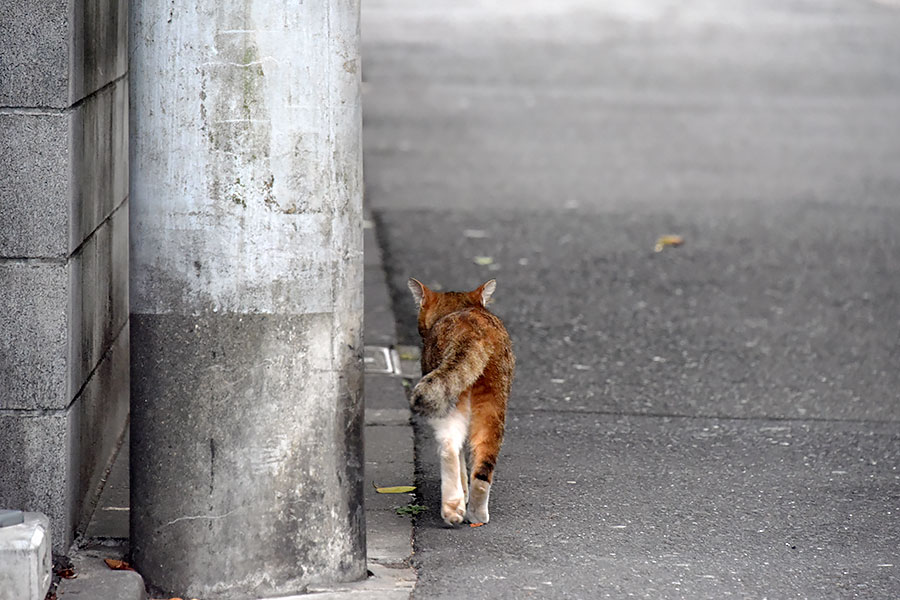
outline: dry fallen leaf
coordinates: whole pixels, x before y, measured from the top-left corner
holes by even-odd
[[[414,486],[393,486],[381,487],[375,486],[376,492],[383,494],[395,494],[408,493],[413,491],[417,488]]]
[[[104,561],[110,569],[117,570],[122,570],[135,571],[127,562],[121,560],[111,559],[104,559]]]
[[[661,252],[666,246],[676,247],[682,245],[684,242],[684,237],[677,235],[663,235],[658,238],[655,247],[655,252]]]
[[[472,527],[479,527],[484,525],[484,523],[470,523],[469,526]]]
[[[78,577],[73,568],[66,568],[64,569],[59,569],[56,573],[60,578],[67,579],[73,579]]]

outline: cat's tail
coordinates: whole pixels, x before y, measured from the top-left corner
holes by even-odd
[[[456,404],[459,395],[474,384],[483,373],[491,356],[483,343],[473,343],[450,349],[446,352],[440,365],[422,378],[413,390],[410,402],[413,410],[421,415],[436,417],[445,416]]]

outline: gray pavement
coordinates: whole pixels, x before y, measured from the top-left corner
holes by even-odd
[[[374,212],[402,343],[415,343],[414,309],[404,283],[408,275],[450,289],[473,288],[491,276],[499,279],[494,309],[506,321],[517,349],[518,373],[487,527],[448,529],[439,520],[438,472],[429,431],[417,427],[418,501],[430,507],[415,525],[416,598],[744,598],[900,598],[900,240],[900,6],[886,2],[583,2],[418,3],[374,0],[363,5],[367,201]],[[653,252],[659,234],[683,234],[684,246]]]

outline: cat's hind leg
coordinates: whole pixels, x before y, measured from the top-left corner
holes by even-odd
[[[468,427],[468,402],[463,406],[452,409],[447,416],[430,419],[437,440],[441,470],[441,516],[448,525],[456,525],[463,522],[466,512],[466,495],[461,482],[461,468],[465,463],[462,454]]]
[[[469,488],[468,475],[465,452],[465,447],[459,452],[459,463],[460,481],[463,492],[464,502],[468,504],[469,494]]]
[[[468,520],[473,523],[489,523],[489,512],[488,507],[493,475],[505,429],[505,401],[498,402],[490,393],[479,396],[473,397],[471,411],[470,435],[469,440],[472,457],[472,472],[467,513]]]

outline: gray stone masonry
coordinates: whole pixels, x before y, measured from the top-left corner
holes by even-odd
[[[65,552],[94,506],[95,492],[127,423],[129,378],[128,301],[128,152],[127,2],[121,0],[64,3],[42,1],[27,3],[6,3],[0,26],[0,456],[4,457],[0,477],[0,505],[41,512],[49,516],[54,552]]]

